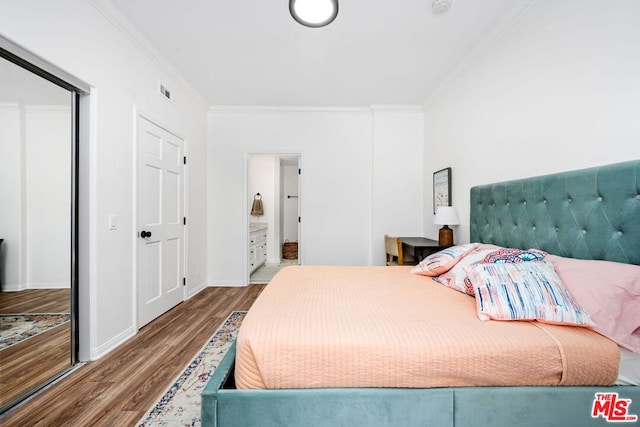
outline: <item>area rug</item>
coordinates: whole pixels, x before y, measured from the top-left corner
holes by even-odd
[[[4,314],[0,315],[0,350],[28,339],[60,325],[70,320],[70,315],[67,313],[49,313],[47,314]]]
[[[138,427],[147,426],[201,426],[201,393],[215,370],[235,339],[246,312],[242,311],[233,311],[208,342],[191,362],[185,367],[183,371],[168,389],[152,407],[138,422]]]

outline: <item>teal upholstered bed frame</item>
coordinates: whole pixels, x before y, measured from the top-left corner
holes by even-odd
[[[640,387],[630,386],[598,387],[475,387],[412,389],[370,389],[364,388],[277,390],[236,390],[233,383],[235,345],[227,354],[202,393],[202,426],[232,426],[450,426],[602,426],[611,424],[603,417],[591,418],[591,411],[596,393],[617,393],[620,399],[632,399],[628,413],[640,416]],[[640,265],[640,160],[624,163],[471,188],[471,240],[511,247],[527,248],[536,247],[557,255],[586,259],[602,259]]]
[[[623,163],[475,187],[471,189],[470,216],[470,237],[472,242],[484,242],[506,247],[515,247],[523,249],[538,248],[560,256],[583,259],[599,259],[640,265],[640,160]]]
[[[463,426],[468,427],[539,427],[543,426],[574,427],[610,425],[603,417],[592,419],[591,414],[595,393],[614,392],[621,398],[633,400],[628,413],[640,416],[640,387],[630,386],[598,387],[472,387],[416,389],[361,388],[257,390],[236,390],[233,384],[233,368],[235,361],[235,343],[224,358],[202,393],[202,426],[237,427],[276,426],[297,426],[400,427],[418,426],[441,427]]]

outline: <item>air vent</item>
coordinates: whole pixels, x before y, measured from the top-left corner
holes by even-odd
[[[170,101],[173,101],[173,95],[171,91],[167,86],[160,82],[159,83],[159,91],[161,95],[165,98]]]

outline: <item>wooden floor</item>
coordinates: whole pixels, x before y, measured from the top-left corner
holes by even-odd
[[[144,327],[131,339],[97,361],[88,363],[23,404],[9,411],[0,417],[0,426],[132,426],[139,420],[219,327],[232,311],[248,310],[263,289],[265,285],[251,285],[245,288],[207,288],[189,300],[179,305]]]
[[[38,387],[54,378],[71,366],[71,340],[70,321],[58,326],[23,341],[0,350],[0,407],[9,406]]]
[[[49,381],[70,367],[71,363],[71,338],[70,323],[68,322],[30,338],[0,350],[0,408],[9,406],[36,388]],[[0,314],[70,313],[70,289],[39,289],[14,292],[0,292]]]
[[[70,289],[33,289],[14,292],[0,292],[0,314],[46,313],[70,313]]]

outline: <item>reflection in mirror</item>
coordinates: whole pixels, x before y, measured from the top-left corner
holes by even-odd
[[[71,252],[73,196],[72,191],[72,93],[5,59],[0,57],[0,204],[0,289],[0,413],[69,368],[75,359],[71,329],[71,287],[72,281]]]

